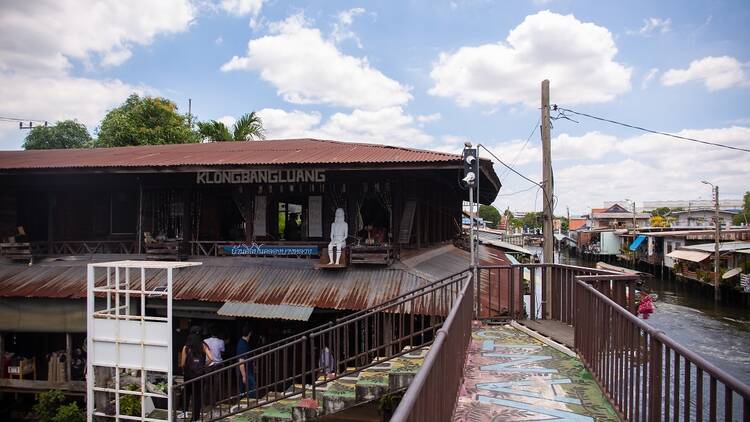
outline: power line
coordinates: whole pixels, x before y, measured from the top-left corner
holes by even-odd
[[[490,150],[480,143],[479,145],[477,146],[482,148],[486,151],[493,157],[501,164],[514,173],[533,184],[539,187],[539,183],[533,180],[522,174],[516,170],[512,167],[505,163],[501,160]]]
[[[0,120],[4,121],[21,122],[46,122],[46,120],[34,119],[19,118],[3,116],[0,116]]]
[[[743,148],[712,142],[697,139],[678,135],[670,133],[653,130],[638,126],[613,120],[561,107],[553,103],[552,108],[555,111],[567,112],[593,119],[610,123],[638,130],[646,132],[670,137],[682,140],[720,147],[745,152],[750,152],[750,149]],[[562,118],[566,118],[563,114]]]
[[[529,187],[528,188],[513,192],[505,194],[499,194],[498,196],[506,197],[515,195],[521,193],[526,192],[534,188],[538,188],[539,186],[537,185],[533,185]]]
[[[537,122],[534,125],[531,132],[524,143],[521,148],[517,153],[511,163],[511,166],[515,165],[516,162],[528,144],[531,138],[534,134],[539,126],[541,118],[538,118]],[[499,177],[501,184],[510,172],[507,168]]]

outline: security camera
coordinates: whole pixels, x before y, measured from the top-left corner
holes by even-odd
[[[464,143],[465,147],[466,148],[472,148],[472,143],[467,141]]]
[[[474,181],[476,176],[475,176],[474,172],[468,172],[464,178],[463,177],[462,181],[468,184],[470,184]]]

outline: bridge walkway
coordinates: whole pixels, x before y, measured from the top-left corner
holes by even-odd
[[[464,369],[464,378],[454,415],[454,421],[469,422],[487,421],[554,420],[577,421],[616,421],[620,420],[593,378],[578,359],[546,344],[509,325],[477,325],[472,328],[472,337]]]

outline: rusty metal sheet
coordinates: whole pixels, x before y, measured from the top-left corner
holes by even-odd
[[[303,306],[347,310],[359,310],[398,296],[428,283],[428,279],[398,268],[361,268],[351,267],[343,271],[315,270],[306,260],[270,260],[247,258],[242,261],[229,258],[202,258],[205,265],[175,270],[173,297],[177,300],[195,300],[217,302],[229,301],[262,304]],[[82,298],[86,296],[86,261],[69,261],[56,263],[28,265],[14,264],[0,264],[0,297],[29,297]],[[165,281],[155,270],[146,271],[146,286],[153,289]],[[106,275],[102,272],[96,281],[98,285],[104,283]],[[141,281],[134,274],[130,280],[133,286]],[[226,259],[230,262],[220,262]]]
[[[52,150],[0,151],[0,169],[87,168],[120,167],[206,166],[221,165],[355,164],[360,163],[376,163],[461,162],[460,155],[432,151],[382,145],[310,139],[292,139],[243,142],[228,142],[100,148]]]

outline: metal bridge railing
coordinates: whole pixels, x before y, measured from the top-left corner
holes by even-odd
[[[407,390],[391,420],[395,422],[408,421],[437,421],[444,420],[453,413],[462,379],[467,350],[471,339],[471,331],[473,316],[473,290],[474,284],[472,280],[463,287],[442,327],[437,332],[435,339],[421,368]]]
[[[577,277],[575,288],[575,348],[585,365],[597,380],[610,401],[623,419],[630,421],[700,421],[705,420],[750,421],[750,387],[707,361],[693,351],[689,350],[622,307],[615,300],[596,288],[595,277]],[[603,283],[608,277],[599,277]]]

